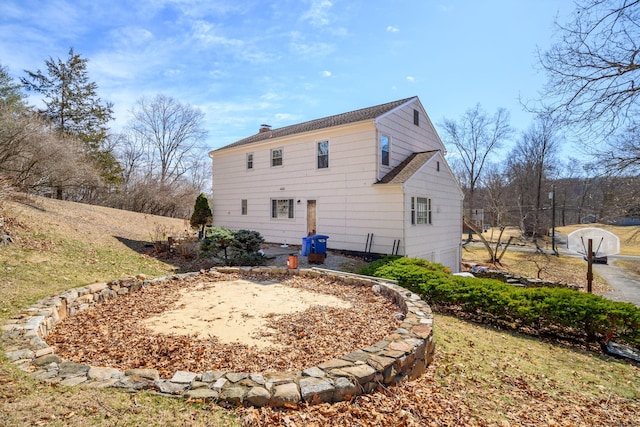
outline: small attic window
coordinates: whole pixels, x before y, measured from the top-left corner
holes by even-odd
[[[436,163],[436,170],[439,171],[440,171],[440,163],[438,160]]]
[[[414,125],[419,126],[419,111],[414,109]]]

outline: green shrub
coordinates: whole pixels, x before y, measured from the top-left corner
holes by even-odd
[[[239,230],[234,233],[234,239],[231,244],[232,248],[232,254],[231,256],[233,265],[258,265],[264,263],[264,257],[259,254],[258,252],[262,243],[264,243],[264,239],[258,232],[249,230]]]
[[[203,234],[204,232],[205,225],[210,224],[213,218],[213,215],[209,203],[208,199],[204,193],[201,193],[197,198],[194,206],[194,210],[190,219],[190,223],[191,227],[196,228],[200,228],[200,233]]]
[[[640,345],[640,309],[631,304],[611,301],[595,295],[564,288],[547,288],[543,287],[529,288],[515,287],[496,280],[454,276],[447,273],[442,265],[419,259],[388,257],[371,264],[360,273],[397,280],[398,284],[419,294],[429,303],[453,311],[462,312],[476,320],[528,331],[532,330],[565,338],[592,341],[606,341],[614,336],[633,345]]]
[[[222,252],[221,257],[226,265],[258,265],[264,263],[264,257],[258,253],[260,246],[264,241],[263,237],[258,232],[249,230],[241,230],[235,231],[222,227],[209,227],[203,240],[200,247],[203,252],[208,252],[218,257]]]

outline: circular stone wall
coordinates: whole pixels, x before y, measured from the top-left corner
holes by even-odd
[[[296,405],[302,402],[313,403],[341,401],[350,397],[373,391],[380,385],[391,385],[420,376],[432,361],[435,348],[433,337],[433,316],[428,305],[415,294],[397,285],[392,281],[315,268],[309,269],[289,269],[269,267],[240,268],[225,267],[208,270],[221,274],[253,273],[277,275],[298,275],[311,278],[324,277],[346,285],[368,286],[393,301],[401,311],[399,328],[380,341],[299,371],[289,372],[232,372],[220,371],[194,372],[176,371],[171,379],[161,379],[156,369],[133,369],[124,371],[107,367],[95,367],[62,360],[44,340],[61,320],[102,302],[161,282],[195,277],[203,273],[190,273],[147,280],[141,276],[94,284],[70,290],[39,302],[3,326],[3,338],[7,357],[22,369],[31,373],[35,378],[58,383],[65,386],[81,385],[96,388],[113,387],[131,390],[150,389],[163,394],[180,395],[189,398],[210,399],[235,405],[274,406]]]

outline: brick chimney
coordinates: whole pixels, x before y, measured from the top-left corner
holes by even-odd
[[[265,124],[261,124],[260,126],[259,133],[262,133],[267,132],[271,130],[271,125]]]

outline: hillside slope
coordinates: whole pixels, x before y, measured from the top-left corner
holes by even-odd
[[[175,271],[178,267],[144,255],[141,251],[147,243],[185,232],[185,220],[143,214],[92,205],[35,197],[30,197],[17,200],[3,202],[0,208],[4,231],[14,242],[0,248],[0,319],[6,318],[29,303],[62,290],[99,281],[105,281],[141,273],[153,276],[162,275]]]

